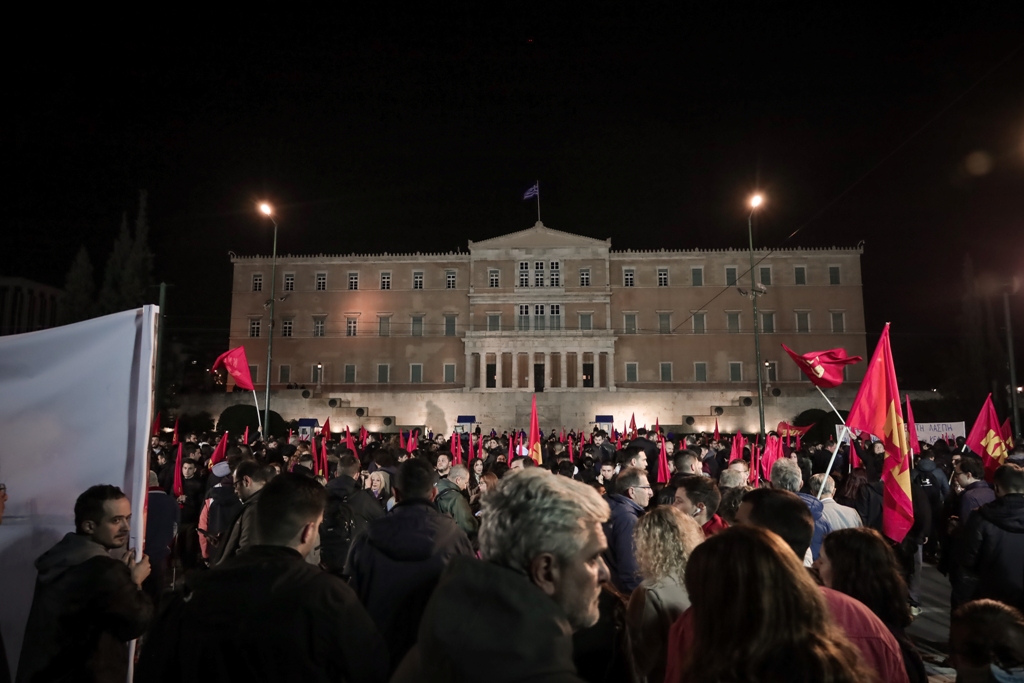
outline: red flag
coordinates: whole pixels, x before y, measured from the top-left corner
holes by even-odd
[[[222,354],[218,357],[213,365],[212,370],[215,371],[223,366],[238,386],[245,390],[252,391],[254,388],[244,347],[237,347]]]
[[[570,461],[575,462],[574,451],[573,453],[574,448],[573,444],[574,440],[573,436],[570,434],[568,441],[568,454]]]
[[[629,427],[630,439],[635,439],[637,435],[637,429],[635,419],[635,412],[631,416]]]
[[[331,433],[330,420],[328,416],[325,421],[321,429],[321,436],[327,440],[331,440]]]
[[[859,362],[863,359],[858,356],[847,356],[846,351],[841,348],[832,349],[824,351],[813,351],[803,355],[799,355],[783,343],[782,346],[812,383],[819,387],[826,388],[838,387],[843,381],[843,366]]]
[[[975,453],[981,456],[985,465],[985,479],[991,482],[994,472],[1006,459],[1008,452],[1002,434],[1002,428],[998,421],[991,394],[989,394],[973,427],[966,440],[967,446]]]
[[[159,411],[158,411],[153,422],[152,429],[152,436],[159,436],[161,431],[161,415]]]
[[[462,455],[461,442],[459,436],[454,429],[450,439],[449,446],[453,456],[452,461],[453,465],[462,465]]]
[[[293,432],[294,431],[290,428],[289,427],[288,434],[288,443],[290,443],[292,438]]]
[[[175,445],[179,443],[179,427],[180,415],[175,421],[172,438],[172,445]]]
[[[229,438],[229,433],[226,431],[222,436],[215,449],[211,457],[209,465],[211,469],[215,465],[220,462],[226,460],[226,451]]]
[[[400,450],[405,451],[406,449],[406,444],[403,430],[400,429],[399,434],[399,446]]]
[[[511,463],[513,459],[515,452],[514,444],[516,431],[512,430],[509,435],[509,449],[507,457],[507,463]]]
[[[479,440],[478,445],[477,457],[483,459],[484,455],[484,438],[482,433]]]
[[[544,463],[541,450],[541,444],[539,424],[536,403],[536,397],[534,393],[532,400],[530,428],[528,446],[528,452],[538,466]]]
[[[345,440],[346,448],[350,450],[354,453],[356,452],[355,444],[348,425],[346,425],[345,430]]]
[[[658,461],[657,483],[667,484],[671,478],[671,474],[669,469],[665,439],[661,437],[659,437],[660,447]]]
[[[803,427],[798,427],[783,421],[777,425],[776,431],[779,436],[794,436],[799,437],[806,434],[814,425],[810,425]]]
[[[360,449],[365,449],[368,433],[362,425],[360,426],[359,435]]]
[[[247,445],[248,445],[249,441],[249,428],[247,424],[243,436],[243,443]]]
[[[880,439],[885,449],[884,464],[882,468],[883,494],[883,533],[897,543],[902,542],[914,521],[911,493],[910,472],[912,460],[907,442],[895,370],[891,352],[889,326],[887,322],[847,419],[847,425],[852,429],[858,429]]]
[[[406,444],[406,451],[411,454],[415,451],[418,445],[419,435],[418,430],[413,430],[410,434]]]
[[[741,433],[737,433],[734,437],[732,441],[729,462],[730,463],[736,460],[742,460],[745,443],[745,439]]]
[[[756,439],[755,443],[751,450],[750,471],[748,479],[748,484],[756,488],[759,487],[760,477],[761,454]]]
[[[182,472],[181,472],[183,461],[183,444],[179,443],[178,447],[173,484],[173,493],[176,498],[184,495]]]
[[[720,439],[719,425],[717,417],[716,416],[715,423],[715,429],[713,434],[713,438],[715,441],[719,441]]]
[[[311,437],[310,445],[312,461],[312,469],[315,476],[322,476],[322,467],[320,457],[317,450],[317,441],[315,437]]]
[[[1001,433],[1005,444],[1008,451],[1014,447],[1013,433],[1011,423],[1011,419],[1007,418],[1003,423]]]
[[[916,455],[921,453],[921,449],[916,430],[916,426],[908,394],[906,398],[907,419],[906,423],[908,438],[908,445],[912,453]]]

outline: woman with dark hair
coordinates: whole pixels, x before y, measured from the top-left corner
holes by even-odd
[[[849,507],[855,508],[861,488],[869,482],[867,471],[862,466],[854,469],[847,475],[842,483],[838,492],[833,497],[836,503]]]
[[[907,588],[899,561],[889,544],[881,534],[870,528],[861,527],[835,531],[825,536],[821,552],[815,566],[824,585],[858,600],[870,609],[887,627],[899,643],[910,683],[926,683],[928,679],[921,656],[903,630],[912,622]]]
[[[469,479],[468,490],[470,506],[477,510],[479,506],[480,488],[480,479],[484,471],[484,460],[479,457],[474,457],[469,464]]]
[[[480,478],[478,488],[478,495],[475,501],[471,502],[471,509],[474,515],[478,515],[481,508],[481,500],[487,492],[495,489],[498,484],[498,477],[493,472],[487,471]]]
[[[777,535],[760,527],[736,526],[709,538],[693,550],[686,568],[685,583],[693,608],[686,614],[692,622],[687,630],[688,646],[682,654],[678,680],[688,683],[719,683],[723,681],[856,683],[875,680],[874,673],[861,662],[861,655],[832,618],[824,596],[791,548]]]

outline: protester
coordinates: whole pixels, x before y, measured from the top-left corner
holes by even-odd
[[[387,642],[393,663],[397,664],[414,643],[423,611],[445,567],[451,559],[459,555],[471,556],[475,553],[468,538],[451,517],[438,511],[434,506],[438,476],[436,469],[422,458],[414,458],[401,463],[395,484],[396,506],[386,516],[373,520],[353,542],[345,573],[351,577],[351,585]]]
[[[964,531],[959,559],[964,568],[979,577],[973,599],[986,598],[998,600],[1019,609],[1024,609],[1024,469],[1017,465],[1001,465],[994,473],[995,500],[975,510]]]
[[[131,504],[119,487],[99,484],[88,489],[77,498],[74,508],[75,529],[40,557],[35,564],[38,574],[17,672],[17,682],[52,681],[90,681],[123,683],[128,677],[128,642],[143,635],[153,616],[153,603],[141,588],[151,569],[146,554],[136,563],[134,550],[126,548],[130,533]],[[124,559],[113,559],[110,551],[118,551]]]
[[[579,681],[573,662],[572,632],[595,625],[599,617],[600,584],[610,577],[601,556],[607,542],[600,526],[609,516],[609,507],[588,485],[535,468],[502,478],[497,488],[484,497],[479,536],[482,561],[457,557],[449,566],[428,605],[422,621],[416,646],[411,650],[392,679],[393,683],[430,683],[455,680],[468,683],[496,681]]]
[[[859,515],[855,509],[838,503],[833,498],[835,491],[835,482],[832,477],[821,474],[816,474],[811,477],[810,484],[810,495],[816,497],[821,490],[822,516],[829,524],[833,530],[861,527],[862,523]],[[824,489],[821,487],[824,480]]]
[[[775,462],[771,469],[771,484],[773,488],[794,493],[806,504],[814,520],[814,533],[810,547],[812,559],[817,559],[824,536],[834,529],[824,514],[824,505],[812,495],[800,492],[803,486],[803,478],[800,469],[792,459],[784,458]]]
[[[725,489],[722,493],[721,501],[719,505],[717,513],[727,525],[731,526],[735,524],[735,518],[744,495],[754,488],[747,486],[738,487]]]
[[[860,493],[862,488],[869,483],[868,475],[864,468],[856,468],[846,475],[837,492],[834,496],[837,504],[856,509],[856,504],[860,497]]]
[[[1018,610],[997,601],[984,599],[964,604],[953,612],[949,637],[950,663],[957,671],[957,683],[997,683],[1024,680],[1024,615]]]
[[[739,469],[730,468],[724,470],[720,473],[718,485],[720,490],[724,493],[726,489],[733,488],[742,487],[747,484],[747,474],[743,471]]]
[[[610,517],[603,527],[607,542],[605,557],[611,576],[611,580],[616,589],[627,595],[639,585],[641,581],[636,563],[633,542],[633,533],[636,522],[649,503],[652,493],[652,488],[649,484],[646,470],[634,467],[628,467],[619,473],[615,480],[615,492],[607,497],[610,508]]]
[[[694,519],[701,527],[706,537],[713,535],[728,527],[720,516],[716,514],[721,500],[721,495],[715,482],[709,477],[687,475],[681,476],[676,475],[673,479],[673,483],[677,488],[675,499],[675,505],[684,514]]]
[[[442,479],[437,482],[437,494],[435,500],[435,505],[439,511],[452,517],[460,528],[465,532],[471,543],[475,543],[477,535],[478,523],[473,513],[468,500],[464,493],[469,487],[469,469],[463,465],[456,465],[450,468],[448,479]]]
[[[392,490],[390,474],[382,469],[378,469],[370,474],[367,480],[367,489],[382,508],[386,509],[388,502],[392,496]]]
[[[155,606],[159,606],[159,598],[164,589],[168,588],[167,570],[177,526],[180,522],[180,507],[159,485],[158,475],[150,470],[147,497],[145,541],[145,550],[150,559],[151,572],[143,584],[143,589],[149,595]]]
[[[627,610],[627,621],[634,660],[639,674],[652,681],[663,681],[669,630],[674,622],[691,605],[684,583],[686,564],[694,548],[704,541],[705,535],[697,521],[671,506],[659,506],[638,520],[634,532],[637,564],[643,581],[630,597]]]
[[[242,504],[235,517],[228,525],[227,530],[218,546],[217,553],[213,560],[212,565],[222,564],[242,551],[252,546],[260,544],[256,521],[256,506],[262,490],[275,474],[275,470],[269,467],[261,466],[254,460],[242,460],[232,475],[233,488]]]

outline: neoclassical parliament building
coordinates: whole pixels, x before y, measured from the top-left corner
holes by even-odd
[[[756,250],[753,287],[747,250],[618,250],[606,241],[554,230],[539,222],[529,229],[469,244],[467,252],[278,256],[272,369],[265,366],[268,339],[271,259],[265,256],[235,256],[229,345],[245,347],[255,385],[280,390],[299,385],[330,395],[447,391],[474,394],[544,393],[605,394],[628,391],[719,392],[723,401],[756,395],[756,368],[751,292],[756,292],[766,396],[800,393],[812,388],[781,348],[781,342],[800,352],[842,347],[852,354],[867,355],[859,248]],[[850,380],[860,380],[864,367],[850,366]]]

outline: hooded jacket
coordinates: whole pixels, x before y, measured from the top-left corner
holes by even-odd
[[[37,680],[52,681],[107,681],[122,683],[126,680],[128,664],[128,642],[144,633],[154,614],[150,598],[133,582],[127,565],[111,557],[103,546],[84,535],[69,532],[64,538],[39,558],[35,564],[38,574],[16,678],[19,683]]]
[[[810,548],[813,557],[816,561],[819,556],[824,536],[833,531],[832,525],[824,515],[824,506],[815,496],[803,493],[796,493],[805,503],[811,513],[814,523],[814,531]]]
[[[473,550],[468,538],[451,517],[439,512],[427,500],[411,500],[399,502],[389,514],[370,523],[365,531],[353,541],[345,573],[351,577],[350,583],[389,645],[393,662],[398,662],[413,645],[424,609],[445,567],[452,558],[459,555],[473,556]]]
[[[602,525],[608,546],[603,555],[609,569],[613,585],[621,592],[629,594],[642,582],[635,556],[633,533],[637,521],[643,513],[643,509],[631,499],[620,494],[613,494],[607,497],[610,508],[610,519]]]
[[[1018,608],[1024,608],[1024,493],[1009,493],[977,509],[968,522],[963,538],[961,560],[962,564],[977,575],[979,579],[973,599],[988,598],[998,600]]]
[[[573,663],[573,633],[564,610],[531,582],[525,574],[489,562],[459,557],[452,560],[424,611],[416,645],[393,679],[393,683],[438,683],[452,681],[467,683],[511,683],[529,681],[533,683],[581,683]]]

